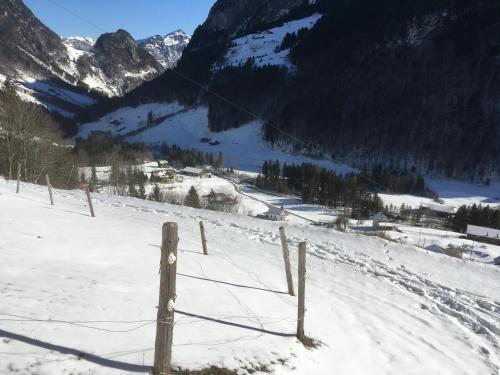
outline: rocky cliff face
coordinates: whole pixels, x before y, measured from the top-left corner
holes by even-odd
[[[146,50],[166,69],[175,67],[180,59],[184,50],[189,43],[191,37],[182,30],[177,30],[167,34],[165,36],[157,35],[137,41],[139,45]]]
[[[46,78],[56,74],[64,76],[64,71],[60,68],[68,63],[68,58],[66,50],[59,37],[39,21],[25,5],[19,0],[1,0],[0,5],[0,73],[4,75],[16,75],[20,70],[41,78]]]
[[[100,36],[88,53],[83,53],[77,60],[76,68],[82,82],[93,88],[98,88],[112,95],[121,95],[134,88],[143,82],[151,79],[159,75],[163,70],[162,65],[150,54],[146,50],[139,46],[129,33],[124,30],[119,30],[114,33],[107,33]]]

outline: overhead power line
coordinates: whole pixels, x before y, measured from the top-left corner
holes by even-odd
[[[171,67],[170,71],[187,81],[228,104],[261,122],[265,125],[273,129],[309,150],[315,151],[325,159],[334,163],[335,164],[353,169],[346,164],[334,158],[330,155],[300,138],[268,121],[266,121],[259,115],[236,103],[230,99],[212,90],[208,89],[207,85],[202,84]],[[47,0],[57,5],[62,9],[90,25],[100,31],[104,31],[104,29],[98,26],[57,3],[55,0]],[[367,181],[372,183],[376,186],[390,193],[394,193],[372,178],[362,173],[358,175]]]
[[[67,8],[54,0],[46,0],[53,4],[62,9],[71,15],[77,18],[83,22],[86,23],[91,26],[102,32],[106,32],[106,30],[98,26],[92,22],[83,17]]]

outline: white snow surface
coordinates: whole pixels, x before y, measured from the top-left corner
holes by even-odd
[[[281,65],[293,70],[293,65],[288,58],[289,54],[289,49],[278,51],[279,48],[284,38],[287,33],[296,33],[302,28],[310,29],[323,16],[317,13],[305,18],[284,23],[283,25],[255,34],[250,34],[233,40],[233,45],[227,52],[225,56],[225,63],[221,66],[216,66],[216,68],[220,68],[224,66],[238,66],[243,65],[251,58],[255,59],[255,65],[259,67],[270,65]]]
[[[0,337],[0,373],[45,374],[67,373],[116,374],[148,373],[153,362],[156,310],[158,300],[161,223],[172,221],[179,224],[177,292],[173,354],[173,367],[198,369],[212,365],[236,369],[241,374],[265,374],[258,368],[265,365],[272,374],[374,374],[410,374],[471,375],[498,374],[500,363],[499,338],[500,332],[499,267],[460,260],[372,237],[342,233],[306,225],[288,224],[286,228],[295,283],[298,241],[307,241],[306,334],[322,343],[318,349],[306,349],[295,338],[297,299],[287,294],[277,223],[231,214],[225,214],[102,194],[92,194],[97,218],[89,217],[84,194],[80,191],[54,191],[55,206],[49,206],[46,187],[22,184],[20,194],[15,194],[15,182],[0,180],[0,196],[2,239],[0,246]],[[202,256],[198,223],[204,220],[208,242],[209,256]]]

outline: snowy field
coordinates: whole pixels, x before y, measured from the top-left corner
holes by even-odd
[[[308,225],[286,224],[295,281],[298,241],[307,240],[306,334],[322,343],[318,349],[307,349],[294,338],[296,323],[296,298],[288,296],[276,223],[233,214],[225,214],[102,194],[92,194],[97,218],[90,218],[82,191],[54,191],[55,206],[49,206],[46,187],[22,183],[20,195],[15,194],[15,183],[0,180],[0,198],[2,238],[0,245],[0,374],[117,374],[148,373],[152,364],[159,276],[158,267],[162,222],[173,221],[179,223],[179,241],[176,317],[174,332],[173,364],[177,367],[197,369],[213,365],[237,370],[241,374],[264,374],[263,368],[273,374],[427,374],[473,375],[498,374],[500,366],[500,302],[499,293],[500,267],[447,257],[411,246],[355,234],[345,234]],[[204,220],[208,240],[209,256],[202,256],[198,228],[199,220]]]
[[[94,131],[109,131],[114,134],[123,136],[145,126],[148,112],[152,111],[155,118],[167,116],[165,120],[157,125],[143,130],[134,135],[124,136],[127,141],[143,142],[150,145],[158,145],[162,143],[170,145],[175,144],[186,149],[194,149],[216,155],[221,151],[224,155],[224,162],[226,167],[251,172],[260,172],[263,161],[279,159],[282,162],[300,164],[304,162],[314,163],[326,168],[335,170],[341,173],[352,171],[352,168],[326,160],[316,159],[300,154],[291,154],[289,147],[273,148],[262,139],[261,131],[262,125],[259,121],[254,121],[238,128],[216,133],[211,131],[208,127],[208,111],[207,107],[185,108],[175,102],[162,104],[158,103],[142,105],[134,108],[130,107],[123,108],[109,114],[94,122],[81,125],[78,136],[85,138]],[[202,137],[210,140],[213,144],[201,142]]]

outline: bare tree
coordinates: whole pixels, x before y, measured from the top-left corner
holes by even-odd
[[[36,183],[44,173],[50,173],[54,186],[70,186],[70,170],[74,162],[70,156],[71,152],[64,144],[63,140],[59,133],[57,124],[43,107],[23,101],[18,97],[12,84],[7,83],[5,88],[0,94],[0,173],[5,173],[9,179],[13,178],[14,171],[20,162],[22,179],[26,181]]]

